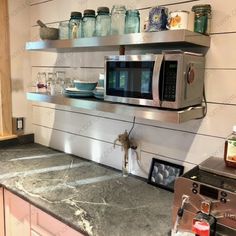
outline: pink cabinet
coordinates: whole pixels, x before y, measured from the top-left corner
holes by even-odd
[[[19,235],[30,236],[30,204],[22,199],[6,190],[4,190],[4,198],[5,216],[6,236],[15,236]]]
[[[4,231],[4,222],[3,205],[5,208],[5,218],[6,232],[5,236],[20,236],[18,235],[27,236],[82,236],[84,235],[76,231],[65,224],[32,205],[25,201],[19,197],[4,189],[4,204],[3,203],[3,189],[0,188],[1,191],[0,196],[0,236],[4,235],[3,229]]]
[[[65,224],[37,208],[31,205],[31,236],[82,236],[84,235],[74,230]]]
[[[3,236],[4,234],[4,210],[3,195],[3,189],[1,186],[0,191],[0,235]]]

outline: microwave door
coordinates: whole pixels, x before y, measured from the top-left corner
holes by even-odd
[[[164,55],[162,54],[158,55],[156,55],[154,67],[153,71],[152,84],[153,103],[153,106],[160,107],[161,105],[159,92],[159,88],[160,82],[159,83],[160,77],[161,67],[164,57]]]

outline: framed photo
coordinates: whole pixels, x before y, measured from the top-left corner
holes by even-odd
[[[175,179],[183,174],[184,167],[180,165],[175,164],[165,161],[154,158],[153,157],[152,161],[148,178],[148,183],[170,191],[174,192],[174,187]]]

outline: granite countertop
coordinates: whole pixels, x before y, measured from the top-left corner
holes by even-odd
[[[122,177],[121,172],[97,164],[72,155],[66,154],[37,144],[33,144],[16,145],[9,147],[0,147],[0,183],[14,193],[67,224],[73,228],[88,235],[101,236],[163,236],[168,235],[171,227],[171,210],[173,194],[167,191],[155,187],[148,184],[144,181],[131,176],[126,178]]]

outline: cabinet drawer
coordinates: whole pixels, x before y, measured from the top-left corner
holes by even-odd
[[[31,236],[82,236],[84,235],[76,231],[60,221],[51,216],[39,209],[31,205]]]
[[[19,197],[6,190],[4,190],[4,194],[5,216],[6,236],[13,236],[22,235],[26,236],[30,236],[30,204]]]
[[[1,186],[0,191],[0,235],[5,235],[4,230],[4,213],[3,198],[3,189]]]

